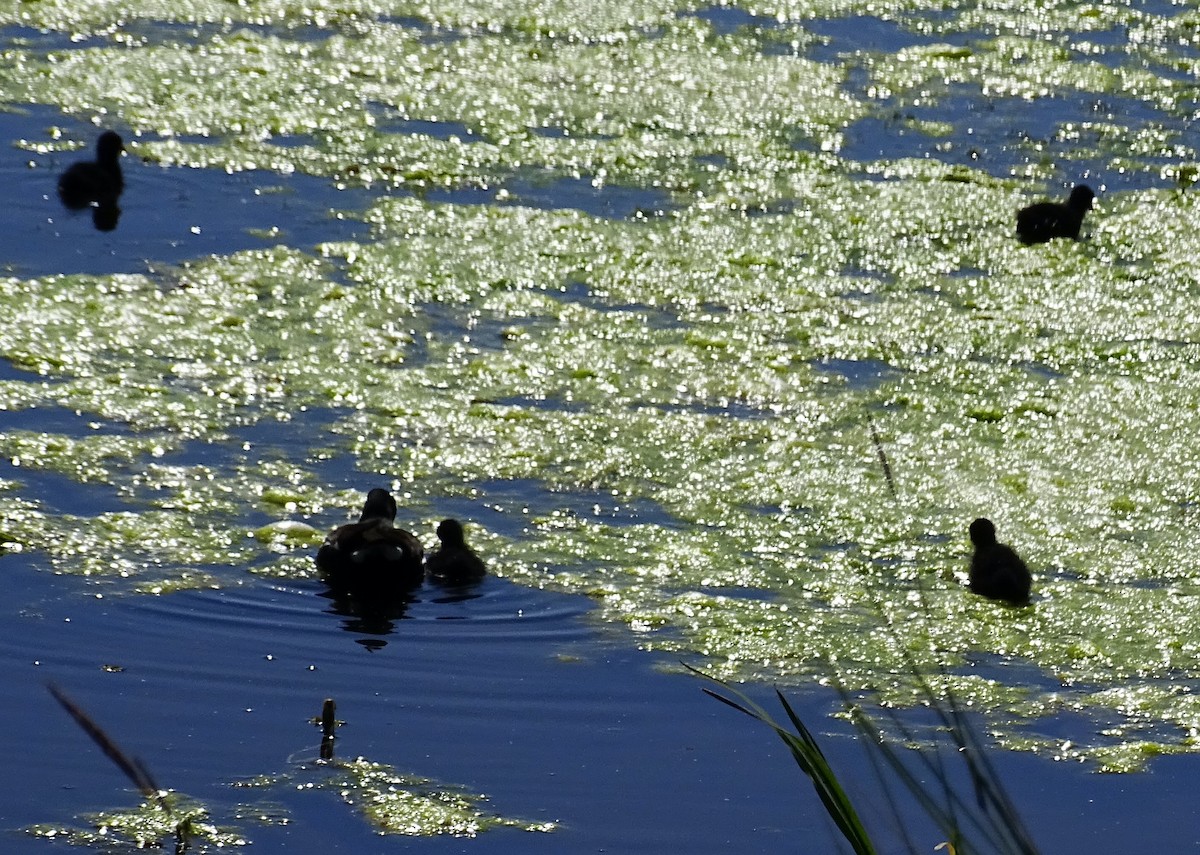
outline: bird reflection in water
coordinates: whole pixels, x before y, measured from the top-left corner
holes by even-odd
[[[432,579],[433,584],[442,592],[437,596],[432,598],[431,602],[438,604],[448,604],[465,602],[482,597],[479,589],[482,580],[460,583],[450,583],[443,580]],[[439,615],[438,620],[456,620],[465,619],[466,615]]]
[[[385,647],[387,643],[384,637],[395,632],[397,622],[406,618],[409,606],[417,600],[414,591],[394,591],[384,595],[377,593],[365,597],[362,592],[352,592],[330,588],[319,595],[332,601],[327,612],[343,617],[342,627],[345,631],[368,637],[357,639],[358,643],[372,651]]]
[[[58,195],[64,206],[72,210],[81,210],[91,207],[94,227],[101,231],[112,231],[117,227],[121,211],[117,203],[125,187],[119,160],[124,148],[122,137],[112,131],[106,131],[99,138],[96,145],[96,159],[92,161],[81,161],[73,164],[60,176],[58,184]]]

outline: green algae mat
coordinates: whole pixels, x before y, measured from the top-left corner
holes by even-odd
[[[87,431],[0,431],[0,453],[22,469],[109,492],[131,506],[87,516],[50,514],[18,478],[0,485],[0,529],[6,549],[40,550],[48,570],[89,575],[113,591],[150,592],[236,584],[248,573],[307,578],[316,531],[349,516],[376,482],[398,490],[404,519],[428,541],[442,501],[478,502],[474,539],[496,573],[521,584],[591,595],[602,619],[626,625],[643,646],[677,652],[719,676],[796,685],[833,678],[897,704],[916,702],[911,661],[982,711],[1000,743],[1124,771],[1159,753],[1194,750],[1200,722],[1200,562],[1193,544],[1200,519],[1200,297],[1196,153],[1185,132],[1197,109],[1200,13],[1168,4],[852,2],[737,3],[706,9],[683,3],[123,2],[0,2],[0,107],[16,113],[40,104],[126,132],[129,154],[187,180],[252,170],[305,175],[376,194],[362,218],[369,237],[230,252],[148,272],[0,278],[0,410],[59,408],[84,415]],[[967,524],[988,515],[1034,569],[1034,604],[1010,609],[966,593]],[[1016,208],[1086,179],[1100,194],[1080,240],[1023,248],[1012,233]],[[568,183],[637,200],[629,216],[609,216],[540,200]],[[278,424],[305,438],[292,454],[261,454],[239,432]],[[31,159],[92,144],[50,126],[16,145]],[[1043,735],[1038,723],[1067,712],[1088,723],[1072,741]],[[503,484],[523,484],[528,503],[489,498]],[[888,38],[852,40],[859,27]],[[518,522],[488,526],[495,510]]]

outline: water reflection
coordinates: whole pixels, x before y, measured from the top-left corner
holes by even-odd
[[[382,649],[388,643],[381,637],[395,633],[397,622],[407,618],[409,606],[418,600],[413,591],[396,592],[390,596],[362,596],[339,589],[330,589],[319,595],[332,601],[326,612],[343,617],[342,627],[345,631],[368,637],[355,640],[370,650]]]
[[[116,132],[107,131],[99,137],[96,146],[96,159],[92,161],[82,161],[74,163],[60,176],[58,184],[58,195],[64,206],[73,210],[92,209],[93,225],[99,231],[112,231],[117,227],[121,211],[117,203],[125,187],[119,159],[124,150],[123,140]]]
[[[430,581],[441,593],[430,601],[438,605],[464,603],[481,597],[480,586],[482,577],[465,581],[461,580],[455,580],[434,576]],[[465,620],[468,616],[464,614],[438,615],[436,620]]]

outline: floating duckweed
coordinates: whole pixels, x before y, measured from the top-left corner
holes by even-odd
[[[606,2],[584,10],[569,4],[546,1],[506,5],[491,2],[483,12],[477,3],[400,4],[379,2],[375,0],[320,0],[299,6],[282,0],[232,6],[220,0],[204,0],[183,6],[157,0],[137,3],[137,14],[151,21],[218,25],[243,24],[306,31],[310,28],[343,28],[351,32],[365,32],[378,25],[379,17],[389,15],[418,17],[436,29],[517,29],[535,36],[556,34],[567,38],[602,41],[627,38],[628,31],[669,24],[686,5],[662,0],[651,2]],[[0,23],[78,33],[114,32],[122,28],[131,12],[125,7],[83,6],[64,0],[53,0],[30,7],[18,7],[0,15]],[[364,67],[358,73],[369,73]]]
[[[293,548],[298,547],[310,546],[321,543],[325,535],[307,524],[292,520],[282,520],[262,526],[254,531],[254,537],[261,542],[269,544]]]
[[[362,491],[328,487],[330,461],[403,485],[404,513],[427,521],[450,496],[520,513],[527,535],[482,535],[499,573],[521,584],[594,596],[602,619],[629,624],[646,647],[704,656],[721,677],[806,682],[835,670],[851,689],[874,688],[891,704],[917,700],[907,670],[947,671],[945,685],[983,711],[1004,742],[1128,769],[1155,751],[1195,750],[1196,711],[1169,688],[1200,678],[1193,533],[1200,519],[1200,469],[1194,449],[1199,329],[1194,148],[1176,127],[1193,109],[1195,14],[1157,15],[1133,5],[997,4],[926,15],[914,1],[800,0],[758,6],[726,32],[675,4],[444,4],[385,10],[371,2],[113,7],[49,0],[0,12],[3,23],[100,37],[71,50],[9,39],[0,86],[8,103],[48,103],[77,115],[118,115],[140,138],[137,153],[159,163],[317,175],[345,185],[400,188],[362,212],[370,237],[202,259],[156,275],[0,278],[0,355],[15,372],[0,382],[0,410],[22,426],[0,432],[0,449],[34,491],[43,472],[117,491],[130,510],[84,517],[0,502],[4,534],[66,572],[134,577],[144,591],[230,583],[245,572],[304,579],[314,530],[279,516],[354,518]],[[1021,247],[1012,236],[1014,211],[1092,167],[1142,181],[1102,194],[1080,240]],[[1035,605],[1008,610],[965,593],[966,523],[987,514],[1034,567]],[[784,24],[840,14],[877,16],[905,47],[811,59],[819,40]],[[1096,108],[971,153],[961,147],[990,108],[1033,114],[1068,97]],[[1100,735],[1064,747],[1024,736],[1025,720],[1085,708]],[[858,120],[921,140],[904,158],[854,150]],[[585,188],[602,208],[617,185],[636,196],[633,215],[592,216],[564,188]],[[16,419],[41,408],[99,425],[76,433]],[[431,201],[444,188],[474,188],[489,204]],[[198,24],[191,44],[159,33],[158,21]],[[296,444],[264,442],[274,425],[293,425]],[[898,500],[881,467],[871,427],[882,437]],[[458,805],[449,826],[470,829],[472,808]]]
[[[97,481],[111,483],[115,481],[117,471],[127,471],[133,461],[162,454],[163,445],[171,442],[163,437],[137,437],[118,435],[90,435],[78,439],[59,434],[11,431],[0,434],[0,454],[8,458],[17,466],[30,469],[55,471],[69,476],[82,483]]]
[[[59,102],[72,113],[114,109],[137,129],[171,128],[170,136],[226,137],[223,143],[145,142],[139,152],[165,163],[326,175],[357,184],[428,186],[487,186],[530,163],[563,175],[599,175],[607,182],[634,183],[686,191],[695,185],[694,159],[718,151],[741,157],[755,156],[762,133],[782,145],[799,131],[825,141],[862,108],[840,88],[841,70],[796,55],[746,52],[735,38],[718,35],[700,19],[669,17],[660,29],[601,44],[557,38],[540,42],[535,50],[515,49],[511,35],[428,41],[418,29],[379,22],[354,35],[298,40],[246,30],[213,34],[194,45],[148,44],[131,51],[122,45],[42,54],[14,51],[12,72],[0,75],[0,84],[15,97],[34,102]],[[398,117],[457,123],[469,130],[469,140],[393,133],[377,128],[380,105]],[[314,135],[318,144],[281,148],[270,140],[291,135]],[[454,68],[457,73],[428,76],[430,68]],[[564,131],[554,138],[537,132],[545,127]],[[367,73],[363,58],[387,74]],[[598,67],[597,50],[610,57]]]
[[[317,572],[311,555],[305,550],[292,550],[296,544],[275,541],[275,547],[285,550],[283,554],[266,563],[253,564],[245,568],[257,577],[280,580],[317,579]]]
[[[218,827],[209,821],[209,812],[203,804],[177,793],[170,793],[159,799],[148,800],[135,809],[93,814],[87,818],[94,828],[88,829],[41,824],[26,829],[27,833],[45,839],[63,840],[73,846],[109,849],[115,845],[126,846],[134,849],[161,848],[168,844],[185,849],[198,845],[218,848],[247,845],[249,841],[237,831]]]
[[[531,831],[549,832],[556,828],[553,822],[532,823],[489,813],[483,808],[485,797],[454,788],[448,789],[424,778],[403,775],[389,765],[359,759],[337,763],[335,775],[323,787],[337,789],[346,803],[357,808],[380,833],[413,836],[453,835],[459,837],[473,837],[496,828],[508,827]]]

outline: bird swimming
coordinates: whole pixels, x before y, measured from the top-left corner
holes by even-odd
[[[460,584],[479,580],[487,574],[485,564],[466,542],[462,524],[456,519],[445,519],[439,525],[436,532],[440,542],[440,547],[426,558],[426,567],[431,577],[438,581],[448,584]]]
[[[1029,601],[1031,586],[1031,575],[1025,563],[1011,547],[998,542],[994,524],[986,518],[978,518],[970,524],[969,533],[974,549],[969,568],[969,587],[972,592],[989,598],[1003,601],[1016,605],[1025,605]]]
[[[1085,215],[1092,208],[1095,195],[1091,188],[1085,185],[1076,185],[1065,203],[1039,202],[1021,209],[1017,215],[1017,232],[1022,243],[1029,245],[1043,243],[1058,237],[1077,239]]]
[[[125,187],[119,159],[124,149],[122,137],[112,131],[106,131],[97,139],[95,160],[76,162],[63,172],[58,181],[58,192],[60,199],[65,206],[72,209],[80,209],[93,205],[114,205]]]
[[[343,525],[331,531],[317,553],[316,564],[323,580],[332,587],[352,592],[383,593],[404,591],[420,584],[424,577],[424,548],[418,539],[409,532],[394,526],[397,507],[394,497],[385,489],[375,488],[368,493],[359,521]]]

